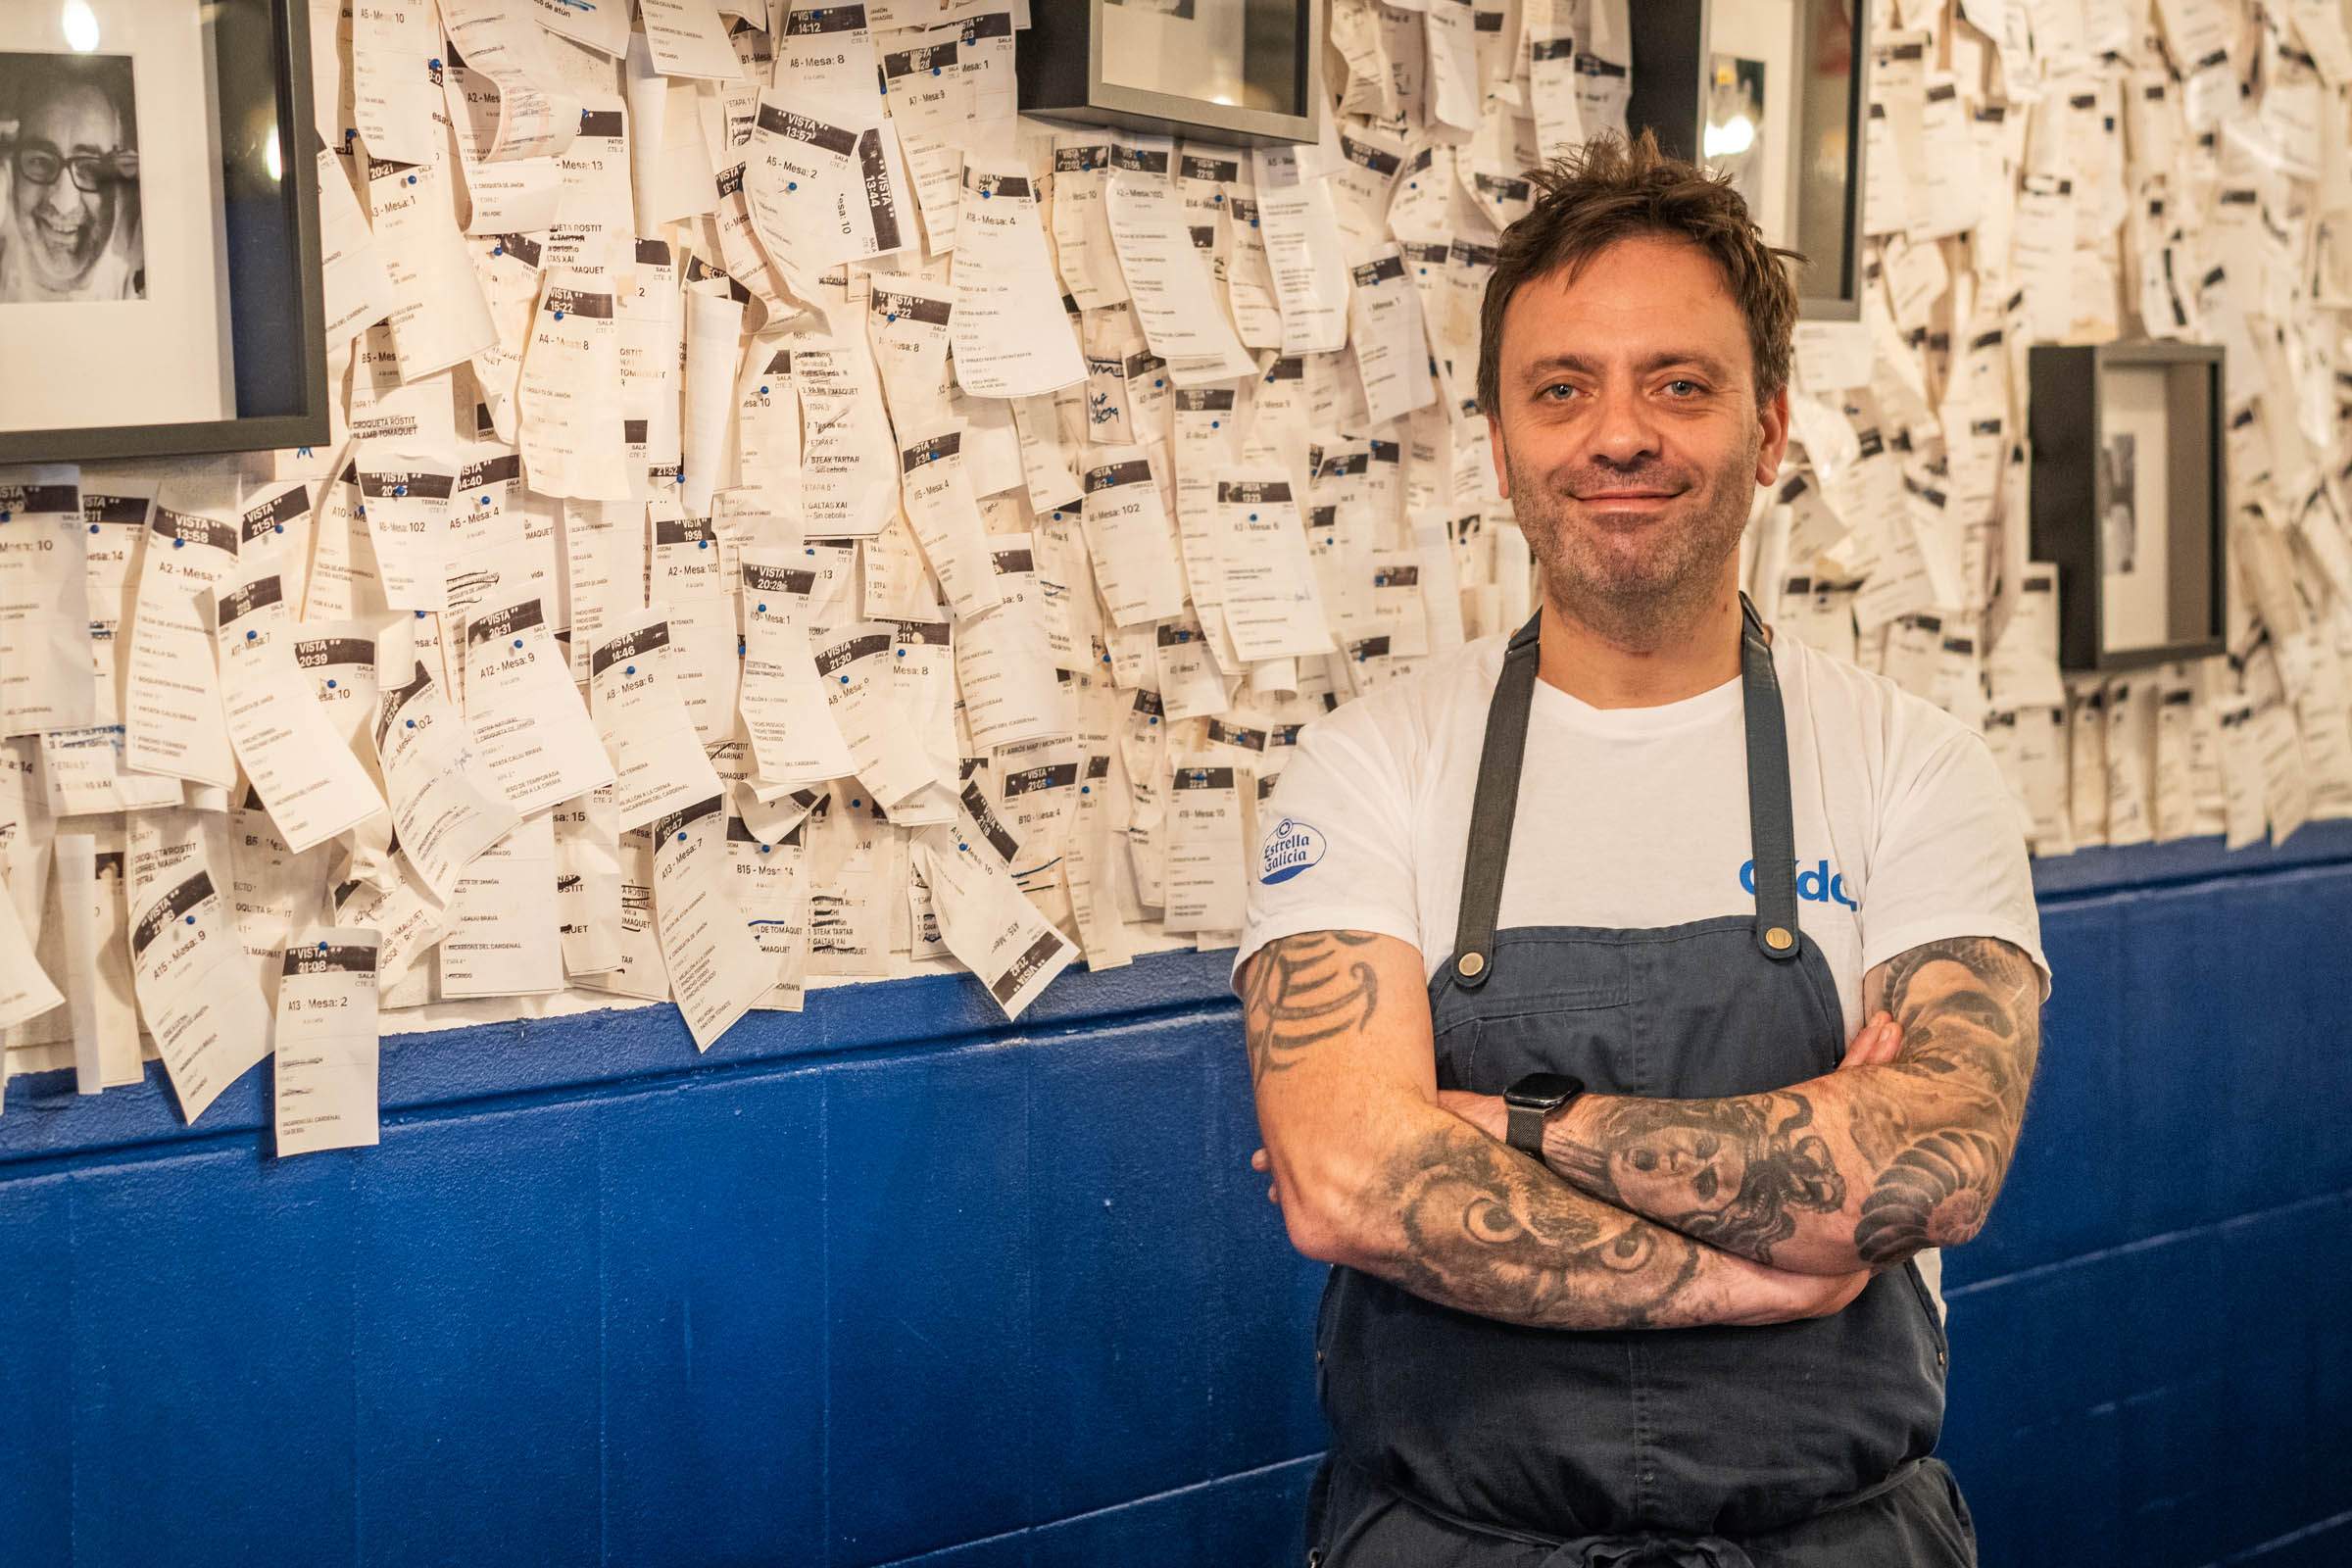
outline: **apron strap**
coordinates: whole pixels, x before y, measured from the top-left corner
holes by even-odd
[[[1539,668],[1540,610],[1510,640],[1489,710],[1474,800],[1451,966],[1456,985],[1476,991],[1493,970],[1493,945],[1513,829],[1533,694]]]
[[[1741,660],[1748,796],[1756,905],[1755,931],[1759,950],[1772,960],[1795,958],[1799,949],[1792,812],[1785,717],[1773,659],[1756,610],[1743,592]]]
[[[1479,989],[1493,970],[1494,941],[1515,817],[1532,700],[1539,669],[1540,611],[1510,639],[1489,710],[1471,818],[1451,968],[1456,986]],[[1758,949],[1780,962],[1796,957],[1799,950],[1792,810],[1784,709],[1771,654],[1759,616],[1742,592],[1741,680]]]

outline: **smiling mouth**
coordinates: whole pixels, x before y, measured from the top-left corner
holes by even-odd
[[[1581,504],[1593,507],[1652,506],[1678,498],[1683,492],[1679,490],[1620,490],[1583,494],[1574,498]]]
[[[87,226],[83,223],[62,224],[44,215],[35,214],[35,230],[45,239],[58,247],[70,249],[79,244]]]

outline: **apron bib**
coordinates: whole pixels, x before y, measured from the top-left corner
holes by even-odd
[[[1760,1568],[1879,1562],[1933,1566],[1975,1562],[1964,1507],[1933,1450],[1941,1422],[1947,1350],[1940,1319],[1914,1264],[1877,1276],[1841,1313],[1777,1326],[1583,1333],[1521,1327],[1438,1305],[1359,1270],[1332,1270],[1317,1324],[1319,1393],[1336,1439],[1310,1504],[1310,1561],[1336,1565]],[[1777,679],[1759,620],[1743,596],[1742,679],[1756,910],[1645,931],[1544,926],[1495,930],[1537,666],[1537,617],[1512,638],[1488,719],[1454,953],[1430,985],[1439,1085],[1494,1096],[1534,1070],[1573,1073],[1594,1093],[1659,1098],[1727,1098],[1778,1089],[1833,1070],[1844,1052],[1841,1007],[1823,953],[1799,928],[1786,734]]]

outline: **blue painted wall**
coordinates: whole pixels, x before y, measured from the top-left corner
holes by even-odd
[[[0,1563],[932,1564],[956,1568],[1288,1564],[1322,1430],[1313,1405],[1308,1324],[1320,1271],[1295,1258],[1246,1163],[1255,1133],[1223,957],[1183,955],[1059,983],[1016,1030],[1004,1030],[967,981],[940,978],[814,995],[801,1018],[761,1016],[701,1059],[666,1009],[398,1040],[385,1050],[383,1146],[280,1162],[268,1156],[264,1073],[231,1090],[192,1132],[157,1083],[81,1102],[64,1074],[14,1081],[0,1128]],[[2352,1060],[2337,1024],[2352,965],[2352,827],[2327,826],[2272,851],[2225,858],[2212,843],[2085,855],[2040,867],[2046,943],[2059,977],[2035,1102],[2008,1194],[1984,1239],[1948,1257],[1954,1377],[1945,1449],[1977,1509],[1987,1567],[2352,1563]]]

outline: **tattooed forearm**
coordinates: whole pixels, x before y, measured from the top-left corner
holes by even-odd
[[[1890,1011],[1903,1029],[1903,1049],[1885,1072],[1936,1088],[1945,1112],[1940,1118],[1903,1117],[1898,1105],[1878,1105],[1873,1129],[1881,1151],[1899,1143],[1892,1155],[1874,1161],[1877,1176],[1862,1203],[1854,1240],[1860,1257],[1873,1264],[1898,1260],[1926,1248],[1962,1244],[1980,1233],[2003,1180],[2022,1123],[2039,1044],[2039,981],[2033,962],[2010,943],[1966,937],[1925,945],[1890,959],[1879,984],[1866,987],[1865,1005]],[[1865,1099],[1882,1094],[1875,1082],[1864,1087]]]
[[[1888,1010],[1903,1030],[1899,1054],[1887,1065],[1860,1067],[1768,1094],[1687,1102],[1592,1096],[1546,1132],[1545,1160],[1580,1189],[1693,1238],[1760,1262],[1816,1272],[1897,1262],[1928,1247],[1958,1245],[1979,1234],[2000,1186],[2019,1131],[2038,1047],[2039,979],[2032,961],[2010,943],[1973,938],[1924,944],[1873,971],[1865,985],[1865,1015]]]
[[[1244,1019],[1253,1084],[1294,1064],[1303,1053],[1320,1043],[1364,1027],[1378,1007],[1378,975],[1359,951],[1377,939],[1371,932],[1324,931],[1287,937],[1272,942],[1251,958],[1244,974]]]
[[[1400,1152],[1386,1172],[1387,1187],[1401,1221],[1403,1245],[1380,1271],[1427,1299],[1524,1325],[1590,1329],[1650,1327],[1698,1319],[1694,1289],[1705,1250],[1670,1230],[1613,1210],[1547,1177],[1538,1166],[1464,1128],[1435,1133]]]

